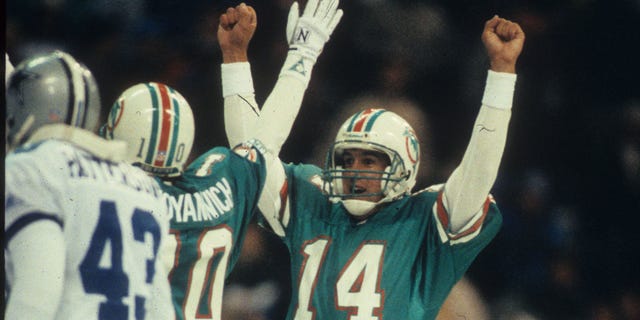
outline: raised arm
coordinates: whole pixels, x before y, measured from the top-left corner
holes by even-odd
[[[217,35],[223,58],[221,66],[222,89],[224,101],[224,112],[225,128],[230,147],[232,147],[251,137],[255,132],[255,126],[259,117],[259,108],[255,99],[254,88],[247,53],[249,44],[257,27],[257,15],[252,7],[243,3],[237,6],[229,8],[220,18]]]
[[[303,97],[311,77],[312,69],[330,36],[338,24],[343,14],[342,10],[338,8],[339,0],[309,0],[301,17],[300,15],[297,1],[293,3],[289,12],[286,30],[287,39],[289,44],[289,50],[277,82],[264,104],[261,113],[261,118],[258,128],[260,138],[268,149],[277,155],[288,136],[301,106]]]
[[[443,202],[450,218],[450,232],[455,234],[465,230],[473,223],[479,215],[490,191],[495,181],[505,145],[513,98],[516,76],[515,72],[516,62],[522,50],[525,37],[524,33],[518,24],[496,16],[486,22],[482,35],[482,40],[490,60],[490,68],[482,101],[482,105],[475,122],[470,141],[461,163],[454,171],[446,183],[444,189]]]
[[[259,207],[264,217],[275,233],[282,236],[287,222],[281,220],[281,216],[288,216],[288,212],[280,213],[282,204],[281,197],[286,197],[286,176],[278,155],[282,146],[287,139],[301,105],[304,93],[310,80],[312,69],[325,44],[343,16],[342,10],[338,8],[339,0],[309,0],[301,17],[297,1],[292,4],[288,17],[286,34],[289,42],[289,50],[277,82],[272,92],[267,99],[262,109],[256,136],[263,142],[265,149],[265,160],[267,164],[267,177],[259,203]],[[290,209],[286,207],[281,210],[286,211]]]

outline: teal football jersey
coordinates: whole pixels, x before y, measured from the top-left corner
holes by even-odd
[[[454,284],[461,278],[477,255],[497,234],[502,220],[500,212],[490,196],[484,207],[464,230],[457,234],[448,234],[448,216],[441,201],[441,192],[434,189],[427,189],[388,204],[365,222],[358,222],[352,219],[340,203],[332,203],[321,190],[320,169],[310,165],[285,165],[288,180],[289,206],[291,210],[282,239],[288,247],[291,256],[292,298],[288,313],[288,319],[318,319],[347,320],[364,319],[371,320],[390,319],[434,319]]]
[[[172,185],[163,184],[163,189],[171,196],[169,200],[172,213],[170,237],[172,245],[169,249],[173,251],[173,266],[169,275],[177,319],[193,319],[197,318],[220,319],[222,296],[225,278],[230,273],[240,254],[245,233],[256,209],[259,196],[264,183],[265,173],[264,162],[261,155],[253,149],[247,156],[255,161],[250,161],[226,148],[217,147],[200,156],[188,167],[180,178],[172,181]]]

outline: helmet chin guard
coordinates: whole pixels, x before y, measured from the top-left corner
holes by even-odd
[[[362,200],[350,199],[348,200],[343,200],[341,201],[346,210],[352,215],[358,217],[364,216],[371,212],[381,202],[374,202]]]
[[[340,128],[334,142],[327,153],[323,174],[324,188],[332,201],[337,202],[342,202],[347,210],[354,216],[360,216],[369,212],[379,204],[396,200],[410,193],[416,182],[417,172],[419,165],[419,143],[414,131],[406,121],[396,114],[390,111],[382,109],[366,109],[350,117]],[[356,149],[376,151],[387,155],[390,161],[389,166],[383,171],[369,171],[344,169],[342,165],[342,156],[345,149]],[[380,181],[381,193],[356,194],[353,190],[344,190],[343,181],[347,179],[374,179]],[[357,199],[371,196],[382,196],[381,200],[377,202],[366,201]]]

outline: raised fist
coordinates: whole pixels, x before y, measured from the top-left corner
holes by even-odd
[[[255,10],[251,7],[242,2],[239,6],[228,8],[226,12],[220,16],[220,20],[217,33],[218,40],[223,56],[223,63],[242,62],[248,61],[247,54],[249,43],[257,27],[257,16]]]
[[[525,34],[518,24],[495,15],[494,17],[486,22],[481,38],[483,42],[491,63],[490,69],[497,72],[504,72],[515,73],[515,64],[522,50],[525,38]]]

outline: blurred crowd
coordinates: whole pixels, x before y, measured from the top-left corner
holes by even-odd
[[[499,235],[477,259],[443,310],[442,319],[459,319],[455,311],[473,303],[478,319],[640,319],[640,173],[640,91],[637,78],[640,53],[640,2],[633,0],[487,0],[483,1],[405,0],[348,0],[341,3],[345,16],[318,61],[299,116],[280,157],[285,161],[322,164],[338,124],[356,109],[364,107],[386,107],[411,120],[420,137],[424,155],[417,188],[443,182],[461,159],[478,109],[488,66],[480,39],[483,22],[495,13],[520,23],[528,38],[517,68],[518,78],[507,148],[493,193],[502,211],[505,222]],[[64,49],[91,68],[99,84],[105,112],[123,89],[140,82],[155,81],[166,83],[183,93],[193,107],[197,127],[194,156],[216,145],[226,145],[220,79],[221,54],[215,38],[219,14],[241,1],[167,0],[9,0],[6,4],[6,51],[14,64],[35,53],[52,49]],[[249,233],[240,262],[229,279],[225,297],[225,319],[282,319],[288,298],[290,276],[286,249],[270,234],[257,227]],[[270,92],[286,54],[285,25],[291,0],[246,0],[258,13],[258,28],[249,50],[258,103],[263,101]]]

